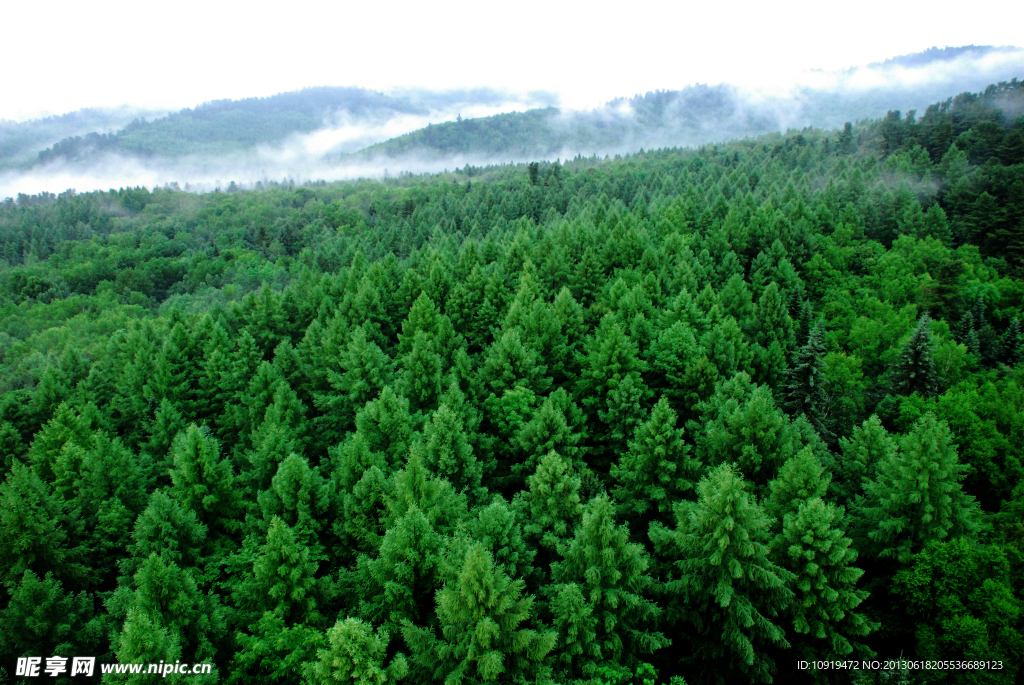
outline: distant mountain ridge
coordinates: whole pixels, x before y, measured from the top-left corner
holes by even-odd
[[[488,88],[437,92],[416,89],[386,93],[355,87],[317,87],[261,98],[213,101],[159,116],[128,118],[128,111],[85,110],[34,122],[0,122],[0,170],[18,186],[15,174],[60,174],[57,183],[66,188],[84,177],[97,184],[93,169],[151,184],[228,178],[246,182],[277,178],[336,178],[392,172],[428,170],[432,167],[626,153],[641,149],[694,146],[806,127],[837,128],[848,122],[884,116],[889,109],[920,110],[955,93],[982,91],[986,86],[1024,76],[1024,48],[972,46],[934,48],[836,72],[811,72],[807,81],[781,93],[751,91],[727,84],[702,84],[617,98],[593,110],[558,109],[557,97],[548,93],[513,94]]]

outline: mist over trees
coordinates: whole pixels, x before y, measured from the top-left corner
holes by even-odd
[[[873,121],[623,157],[466,168],[443,174],[194,194],[166,188],[19,196],[0,204],[0,675],[11,683],[17,656],[95,655],[100,663],[206,662],[213,673],[167,681],[243,683],[732,683],[1019,682],[1024,655],[1024,487],[1021,483],[1024,395],[1020,322],[1024,299],[1024,90],[1016,80]],[[863,671],[798,668],[798,661],[902,658],[999,663],[1001,668]],[[107,674],[104,682],[144,682],[146,676]]]

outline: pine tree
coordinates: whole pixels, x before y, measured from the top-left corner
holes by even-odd
[[[418,330],[413,339],[410,351],[401,358],[400,364],[403,373],[402,392],[409,401],[410,409],[415,413],[426,414],[435,409],[439,397],[443,391],[443,361],[435,342],[426,331]]]
[[[857,503],[863,530],[867,532],[866,548],[876,556],[894,557],[901,563],[905,563],[929,542],[964,534],[971,534],[976,528],[976,504],[973,497],[963,492],[960,483],[967,469],[958,462],[957,447],[947,424],[928,411],[914,426],[911,432],[900,439],[899,450],[879,462],[876,477],[864,485],[865,494]]]
[[[325,414],[316,420],[320,429],[329,433],[328,441],[335,444],[341,440],[345,432],[353,427],[356,413],[369,401],[374,399],[389,382],[391,374],[391,360],[374,342],[369,340],[363,327],[359,326],[353,330],[351,339],[339,363],[342,372],[327,370],[333,392],[316,395],[316,405]]]
[[[430,681],[452,683],[552,683],[545,658],[555,644],[554,633],[542,627],[538,630],[522,626],[533,617],[533,597],[522,597],[524,586],[523,580],[513,580],[499,567],[495,567],[492,557],[480,544],[473,544],[466,552],[456,577],[446,582],[436,596],[440,636],[407,620],[403,626],[403,635],[413,654],[414,663]]]
[[[311,468],[303,457],[291,453],[280,465],[267,490],[260,492],[257,499],[265,527],[277,517],[293,529],[298,540],[316,550],[318,534],[324,526],[332,497],[330,483],[321,477],[317,467]]]
[[[855,610],[868,596],[867,591],[854,589],[864,570],[852,566],[858,556],[850,539],[844,536],[843,510],[817,497],[798,501],[798,509],[785,512],[782,531],[773,544],[777,563],[794,575],[791,585],[795,596],[788,610],[796,635],[791,639],[797,652],[804,660],[827,659],[843,660],[856,650],[866,655],[864,646],[851,640],[868,635],[877,626]]]
[[[405,678],[408,672],[408,666],[404,654],[397,653],[386,667],[384,664],[390,639],[387,631],[374,630],[372,626],[357,618],[339,619],[327,633],[327,648],[318,650],[318,659],[308,670],[310,680],[316,685],[334,685],[338,683],[352,683],[356,685],[391,685]]]
[[[329,596],[329,587],[315,578],[319,564],[309,548],[298,537],[295,530],[279,518],[274,516],[270,524],[266,540],[253,564],[251,581],[240,586],[246,603],[251,603],[263,611],[271,611],[288,622],[315,623],[321,618],[317,610],[318,603],[323,604],[324,595]]]
[[[273,612],[263,612],[256,624],[249,625],[247,632],[236,632],[238,647],[233,656],[231,668],[225,681],[229,684],[259,682],[285,685],[302,681],[316,657],[318,650],[326,645],[326,637],[320,629],[303,624],[288,625],[282,617]]]
[[[1022,339],[1020,326],[1018,318],[1014,316],[1000,340],[1000,361],[1010,366],[1016,366],[1021,358],[1021,351]]]
[[[119,561],[122,574],[130,578],[138,571],[144,561],[153,553],[167,561],[187,570],[197,568],[201,565],[203,545],[207,535],[207,529],[197,518],[196,512],[184,508],[162,490],[156,490],[150,497],[148,505],[136,520],[132,537],[133,542],[127,549],[130,556]]]
[[[190,573],[154,554],[150,554],[133,577],[134,592],[126,609],[127,619],[122,631],[122,640],[131,636],[130,626],[132,611],[137,611],[148,617],[150,621],[166,629],[168,635],[173,636],[185,657],[195,662],[214,657],[216,650],[215,645],[226,631],[224,612],[216,595],[202,594],[196,582]]]
[[[758,300],[755,317],[755,341],[767,349],[773,341],[779,342],[787,353],[795,343],[795,335],[793,323],[778,283],[772,281],[765,289]]]
[[[385,531],[381,522],[390,485],[385,473],[390,471],[383,454],[371,452],[361,433],[355,432],[334,454],[331,478],[336,499],[335,509],[342,514],[334,519],[332,530],[336,538],[342,542],[341,548],[335,551],[335,555],[375,554]]]
[[[623,514],[633,525],[634,535],[645,535],[647,525],[652,519],[670,517],[675,503],[694,488],[700,465],[689,453],[691,448],[683,440],[683,429],[677,429],[677,416],[664,396],[653,408],[649,420],[639,427],[627,451],[611,469],[611,476],[619,483],[613,492]]]
[[[156,412],[148,441],[143,445],[142,449],[149,458],[158,483],[165,484],[169,481],[169,471],[171,467],[170,452],[174,440],[178,433],[187,427],[187,423],[184,417],[170,400],[163,398]]]
[[[383,455],[389,468],[395,468],[404,463],[407,457],[413,434],[413,421],[409,411],[409,400],[387,385],[381,392],[378,398],[368,403],[356,416],[357,431],[366,441],[368,448],[372,451]]]
[[[101,617],[94,615],[94,597],[83,591],[77,594],[65,591],[61,583],[49,572],[42,579],[31,571],[26,571],[17,583],[9,586],[10,597],[4,609],[0,610],[0,652],[8,655],[25,654],[84,654],[103,649],[106,643]]]
[[[795,415],[804,414],[819,433],[824,437],[831,435],[826,425],[826,410],[827,400],[824,382],[825,363],[824,358],[826,353],[822,323],[818,321],[811,330],[806,343],[794,356],[793,366],[788,373],[789,381],[786,390],[786,401],[782,404],[786,410]]]
[[[926,397],[934,395],[938,392],[939,379],[932,356],[933,344],[930,329],[931,321],[926,313],[920,317],[917,327],[903,347],[898,358],[891,371],[893,391],[901,395],[909,395],[916,392]]]
[[[515,444],[521,449],[524,456],[523,461],[513,464],[512,469],[518,483],[524,482],[526,477],[536,471],[537,465],[544,456],[553,451],[565,456],[570,462],[581,463],[584,449],[582,444],[586,436],[585,417],[577,405],[563,388],[558,388],[545,398],[542,404],[533,414],[529,421],[520,427],[515,436]]]
[[[793,580],[792,574],[773,563],[769,557],[770,519],[747,491],[747,485],[732,464],[721,464],[697,485],[698,502],[677,508],[677,525],[674,531],[656,525],[651,528],[651,538],[663,558],[673,560],[674,572],[664,586],[669,595],[667,619],[679,629],[680,645],[690,645],[682,660],[709,679],[735,677],[751,682],[770,682],[776,666],[766,651],[770,646],[789,648],[778,617],[791,605],[793,594],[786,585]]]
[[[584,506],[582,521],[562,553],[563,559],[552,566],[552,577],[555,585],[577,583],[592,608],[592,615],[596,620],[595,641],[601,652],[602,660],[611,664],[626,664],[641,654],[650,654],[672,643],[660,633],[650,630],[651,622],[659,617],[661,609],[649,596],[654,584],[649,572],[650,561],[643,547],[629,541],[628,527],[615,523],[613,502],[602,493]]]
[[[537,552],[527,544],[524,537],[519,513],[501,495],[495,495],[490,504],[479,508],[477,515],[468,522],[467,531],[470,539],[480,544],[491,554],[495,564],[499,564],[511,578],[529,578],[533,571],[532,562]]]

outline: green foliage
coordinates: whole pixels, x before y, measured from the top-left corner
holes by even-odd
[[[1014,653],[1019,624],[1024,378],[1019,369],[1024,141],[1015,112],[1024,89],[1014,81],[940,102],[919,116],[892,114],[835,131],[807,129],[711,146],[646,151],[621,158],[464,168],[432,175],[189,194],[172,187],[20,197],[0,204],[0,578],[2,651],[71,649],[131,661],[208,659],[222,682],[386,681],[435,682],[443,679],[629,683],[788,680],[799,656],[899,655]],[[574,140],[576,135],[621,136],[623,117],[551,129],[550,112],[454,122],[382,146],[516,145],[516,131]],[[636,97],[630,127],[681,121],[679,93]],[[139,145],[167,122],[103,139]],[[713,88],[686,93],[716,108],[732,96]],[[182,127],[177,147],[201,116],[170,117]],[[492,594],[487,602],[461,587],[461,577]],[[333,639],[327,629],[339,617],[353,620]]]
[[[856,650],[865,654],[864,646],[850,639],[867,636],[877,626],[860,613],[853,611],[869,596],[866,591],[854,588],[864,571],[852,566],[858,556],[850,539],[844,536],[843,510],[816,496],[799,502],[798,509],[785,513],[781,534],[773,541],[774,555],[779,565],[793,574],[792,589],[795,595],[789,610],[795,634],[791,639],[797,652],[806,660],[848,658]]]
[[[1020,598],[1013,588],[1011,564],[1007,554],[998,546],[977,545],[963,538],[947,541],[934,541],[913,557],[908,567],[897,575],[895,582],[896,593],[907,601],[909,614],[916,622],[917,654],[925,660],[941,655],[943,660],[1003,660],[1005,669],[962,673],[942,669],[934,675],[952,683],[1011,683],[1020,671],[1024,649],[1024,637]]]
[[[533,617],[533,599],[522,596],[523,580],[513,580],[499,567],[495,567],[492,557],[481,545],[472,545],[466,552],[455,579],[446,582],[437,594],[437,614],[441,636],[406,621],[403,634],[412,651],[416,667],[425,671],[432,680],[448,684],[497,682],[514,683],[551,683],[543,660],[555,645],[554,634],[549,630],[529,628],[523,625]]]
[[[408,669],[404,656],[400,653],[393,658],[388,665],[384,667],[385,655],[390,639],[387,632],[376,631],[360,619],[350,617],[339,621],[327,632],[327,647],[317,651],[317,661],[313,662],[308,670],[310,680],[317,685],[332,685],[337,682],[356,685],[390,685],[406,677]]]
[[[857,508],[867,535],[866,548],[880,557],[894,557],[904,564],[929,542],[972,533],[977,529],[976,506],[972,497],[963,492],[960,484],[965,470],[958,460],[957,449],[947,425],[929,412],[917,422],[912,431],[900,440],[898,451],[891,452],[877,463],[877,476],[864,483],[864,496],[857,499]]]
[[[769,552],[770,519],[747,491],[747,485],[732,464],[721,464],[697,485],[698,502],[679,504],[675,531],[656,524],[651,530],[651,538],[661,555],[672,562],[673,568],[664,589],[669,593],[668,618],[679,635],[681,660],[706,676],[734,674],[755,682],[770,682],[776,666],[766,650],[768,646],[789,647],[780,616],[793,602],[793,593],[789,586],[794,579],[793,574],[772,562]]]

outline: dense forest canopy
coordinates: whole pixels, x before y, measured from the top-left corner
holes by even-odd
[[[461,169],[431,176],[196,194],[166,188],[18,196],[0,205],[0,583],[0,680],[13,683],[16,656],[95,655],[101,663],[209,662],[211,674],[167,677],[167,683],[624,683],[875,682],[1019,683],[1024,659],[1024,372],[1020,321],[1024,300],[1024,89],[1014,80],[915,111],[833,130],[809,129],[693,149],[664,149],[626,156]],[[797,662],[902,658],[989,663],[984,670],[800,670]],[[152,676],[110,673],[104,681],[150,682]]]

